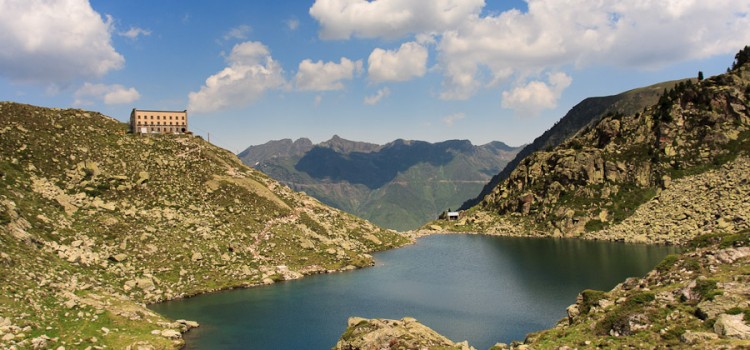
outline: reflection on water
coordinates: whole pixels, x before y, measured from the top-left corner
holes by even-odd
[[[557,239],[495,237],[472,235],[442,235],[423,238],[416,245],[377,254],[377,267],[346,273],[316,276],[270,286],[224,292],[154,305],[153,309],[170,317],[196,320],[202,325],[187,337],[188,349],[330,349],[344,330],[348,316],[375,318],[399,318],[411,316],[455,341],[467,340],[478,349],[485,349],[499,341],[523,340],[526,333],[550,327],[565,315],[565,308],[574,302],[578,292],[586,288],[608,290],[627,277],[643,275],[666,255],[675,251],[672,247]]]

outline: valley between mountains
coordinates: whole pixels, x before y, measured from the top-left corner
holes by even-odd
[[[428,221],[435,219],[438,213],[451,208],[457,209],[463,202],[479,193],[482,187],[512,159],[522,147],[511,147],[501,142],[492,142],[478,147],[465,140],[454,140],[435,143],[420,141],[399,140],[383,145],[351,141],[335,136],[330,140],[314,145],[307,139],[271,141],[265,144],[249,147],[238,155],[245,164],[259,170],[295,190],[304,192],[327,204],[368,220],[381,227],[405,231],[418,228]]]

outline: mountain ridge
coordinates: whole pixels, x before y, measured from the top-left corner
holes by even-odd
[[[658,83],[645,87],[632,89],[615,95],[596,97],[589,97],[572,107],[570,111],[550,128],[523,148],[519,152],[500,173],[496,174],[482,190],[478,196],[463,203],[459,209],[465,210],[477,204],[502,181],[508,178],[510,174],[525,157],[537,151],[557,146],[568,138],[573,136],[587,126],[595,122],[608,113],[632,114],[657,102],[659,96],[664,89],[670,88],[686,79]]]
[[[238,155],[245,164],[255,167],[296,190],[304,191],[327,204],[365,218],[385,227],[402,230],[416,228],[435,217],[444,210],[457,207],[468,197],[477,193],[490,177],[501,169],[504,163],[519,149],[498,141],[476,146],[467,140],[450,140],[434,143],[424,141],[399,139],[382,145],[346,140],[334,135],[332,139],[307,148],[302,154],[289,152],[283,156],[278,152],[270,152],[281,141],[271,141],[262,145],[249,147]],[[290,140],[284,143],[289,146]]]

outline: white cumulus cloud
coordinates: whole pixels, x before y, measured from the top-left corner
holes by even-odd
[[[513,10],[485,16],[469,16],[461,24],[443,32],[437,45],[439,63],[444,75],[444,89],[442,97],[448,99],[464,99],[471,95],[482,85],[504,81],[515,74],[542,71],[566,65],[584,66],[594,64],[644,69],[654,68],[681,61],[706,58],[715,55],[735,52],[750,41],[750,2],[729,0],[703,1],[686,0],[644,1],[617,0],[607,1],[585,0],[528,0],[528,12]]]
[[[95,100],[101,101],[108,105],[115,104],[125,104],[134,102],[140,98],[140,93],[133,87],[127,88],[119,84],[105,85],[107,84],[94,84],[86,82],[75,93],[75,105],[90,105],[95,103]]]
[[[339,63],[318,61],[314,62],[309,59],[304,60],[300,62],[296,78],[296,87],[301,90],[316,91],[325,91],[340,90],[344,88],[343,80],[349,80],[353,79],[354,75],[362,70],[362,60],[355,61],[342,57]]]
[[[424,75],[427,69],[428,52],[427,48],[415,42],[408,42],[401,45],[399,49],[395,51],[377,48],[373,50],[368,59],[368,71],[369,77],[373,82],[392,81],[406,81],[416,77],[420,77]]]
[[[199,113],[211,112],[223,109],[248,105],[258,99],[268,90],[280,88],[286,84],[283,74],[283,69],[272,57],[267,47],[261,43],[249,41],[235,45],[227,58],[228,66],[219,72],[207,78],[204,84],[198,92],[189,92],[189,110]]]
[[[129,30],[122,32],[117,33],[121,36],[123,36],[133,40],[137,39],[140,36],[147,36],[151,35],[151,31],[149,30],[137,27],[131,27]]]
[[[367,105],[374,105],[378,104],[381,100],[389,95],[390,95],[390,89],[386,87],[377,91],[374,95],[370,96],[366,96],[364,99],[364,103]]]
[[[502,93],[502,100],[501,104],[503,108],[513,109],[519,116],[537,116],[542,110],[555,108],[562,93],[571,83],[573,79],[564,73],[558,72],[548,74],[548,82],[544,82],[536,80]]]
[[[12,80],[50,84],[66,84],[74,80],[82,78],[100,77],[108,72],[122,67],[125,60],[114,48],[111,42],[112,18],[104,18],[92,8],[87,0],[59,0],[55,1],[31,0],[23,1],[0,1],[0,69],[0,74]]]
[[[453,126],[454,123],[464,119],[467,117],[464,113],[455,113],[444,117],[442,120],[443,123],[448,126]]]
[[[287,19],[285,22],[286,25],[289,30],[294,31],[298,29],[300,24],[299,20],[298,19],[293,17],[294,18]]]
[[[251,32],[252,28],[249,25],[243,24],[232,28],[225,33],[222,37],[224,41],[235,40],[242,40],[246,39],[248,34]]]
[[[471,15],[477,15],[484,6],[484,0],[376,0],[372,1],[364,0],[316,0],[309,10],[310,15],[318,21],[321,26],[320,37],[327,39],[347,39],[353,36],[368,38],[382,37],[389,38],[401,37],[407,34],[414,34],[447,30],[456,26]]]

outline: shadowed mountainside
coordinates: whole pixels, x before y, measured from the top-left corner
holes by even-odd
[[[455,208],[468,198],[475,195],[488,180],[502,168],[518,149],[497,141],[476,147],[466,140],[453,140],[436,143],[419,141],[397,140],[383,146],[351,141],[335,136],[330,140],[317,145],[308,145],[307,139],[274,141],[262,145],[252,146],[238,155],[245,164],[251,165],[296,190],[303,191],[330,205],[367,219],[381,226],[402,230],[417,228],[448,208]]]

